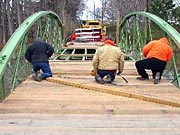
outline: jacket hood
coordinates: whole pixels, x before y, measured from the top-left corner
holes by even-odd
[[[167,38],[166,37],[162,37],[164,38],[159,39],[159,41],[167,44],[170,45],[170,44]]]
[[[115,46],[115,43],[111,40],[107,39],[109,40],[104,41],[104,44],[106,44],[110,45]]]

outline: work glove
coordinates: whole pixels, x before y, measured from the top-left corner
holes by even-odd
[[[117,75],[120,75],[121,74],[119,70],[117,73]]]
[[[96,76],[97,72],[96,70],[91,70],[90,74],[93,76]]]

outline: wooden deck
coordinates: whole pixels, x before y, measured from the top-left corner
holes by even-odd
[[[9,97],[0,104],[0,135],[35,135],[33,134],[42,135],[180,135],[180,107],[178,106],[180,103],[180,90],[171,84],[168,80],[164,79],[158,84],[154,85],[151,77],[149,81],[136,81],[137,73],[133,62],[126,62],[124,71],[122,75],[130,82],[126,83],[120,76],[117,76],[114,83],[117,85],[104,84],[106,85],[97,84],[89,73],[92,68],[91,61],[72,62],[64,61],[65,62],[52,61],[51,66],[54,76],[47,81],[37,82],[33,81],[30,77],[15,89]],[[117,95],[112,93],[117,90]],[[53,80],[58,80],[55,82],[50,82]],[[124,94],[129,94],[130,96],[122,95]],[[172,107],[174,102],[176,106]],[[133,95],[137,95],[136,99]],[[158,103],[154,103],[158,100]]]

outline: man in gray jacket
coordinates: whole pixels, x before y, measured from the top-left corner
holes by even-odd
[[[121,48],[116,47],[114,42],[111,40],[109,39],[105,41],[103,46],[102,47],[98,47],[95,54],[93,58],[93,70],[97,72],[96,76],[95,74],[95,79],[97,83],[104,84],[105,82],[108,83],[112,83],[110,82],[114,81],[117,71],[118,71],[118,74],[122,73],[124,68],[124,55],[120,49]]]

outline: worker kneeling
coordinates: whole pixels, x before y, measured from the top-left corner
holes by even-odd
[[[171,49],[170,44],[167,38],[165,37],[163,37],[158,40],[154,40],[149,42],[149,43],[145,45],[142,52],[145,58],[145,59],[137,61],[136,61],[135,65],[138,73],[139,73],[140,77],[137,77],[138,80],[149,80],[149,76],[145,69],[147,69],[152,71],[152,76],[154,80],[154,84],[158,84],[160,82],[162,74],[165,68],[168,61],[172,58],[173,52],[172,47]]]
[[[95,77],[96,82],[101,83],[99,84],[110,83],[113,81],[114,81],[117,71],[118,71],[118,74],[122,73],[124,68],[124,55],[120,49],[121,48],[116,47],[114,42],[112,40],[108,39],[104,42],[104,45],[100,47],[98,47],[95,54],[93,58],[93,69],[91,73],[91,74],[96,76]]]

